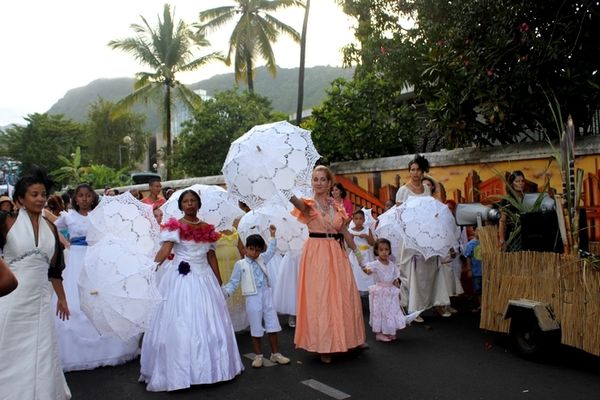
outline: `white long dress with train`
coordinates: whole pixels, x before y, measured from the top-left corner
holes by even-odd
[[[140,380],[146,382],[148,391],[169,391],[187,388],[197,384],[206,384],[230,380],[242,372],[243,368],[233,328],[222,291],[207,259],[208,250],[214,249],[214,244],[206,242],[189,240],[180,240],[180,230],[164,230],[161,234],[161,242],[169,241],[174,243],[173,251],[174,258],[161,279],[159,289],[165,300],[157,308],[143,340],[141,359],[141,375]],[[180,265],[183,261],[189,264],[190,272],[186,274],[180,273]]]
[[[66,261],[66,267],[63,273],[63,283],[71,314],[69,320],[56,319],[60,357],[64,371],[88,370],[103,366],[112,366],[122,364],[133,359],[139,355],[139,337],[133,337],[125,342],[114,336],[101,336],[89,320],[81,310],[79,296],[78,279],[82,269],[88,245],[84,243],[89,227],[89,218],[71,209],[68,213],[62,213],[54,224],[60,229],[68,229],[71,242]]]
[[[55,252],[55,237],[47,222],[40,217],[39,226],[38,245],[35,244],[35,238],[31,222],[26,212],[22,210],[7,235],[7,242],[4,248],[4,257],[20,283],[15,291],[0,299],[0,397],[4,400],[60,400],[69,399],[71,395],[61,368],[57,346],[54,322],[55,310],[51,303],[52,286],[48,279],[49,264]]]

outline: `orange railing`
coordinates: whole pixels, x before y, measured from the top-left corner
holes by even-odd
[[[371,209],[374,217],[376,217],[382,213],[384,209],[384,202],[359,186],[352,181],[342,176],[336,175],[336,181],[342,184],[347,192],[348,197],[354,206],[355,211],[356,210],[363,208]]]

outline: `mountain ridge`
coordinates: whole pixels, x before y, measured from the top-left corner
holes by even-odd
[[[118,101],[133,91],[134,78],[120,77],[122,78],[99,78],[84,86],[71,89],[47,111],[51,114],[62,114],[71,119],[81,122],[86,120],[89,105],[99,98],[114,102]],[[282,68],[278,67],[276,77],[272,78],[265,67],[258,67],[255,72],[254,85],[256,93],[270,99],[274,110],[289,114],[296,112],[298,76],[298,68]],[[316,66],[305,69],[304,100],[304,109],[310,108],[321,103],[326,98],[326,91],[332,81],[338,78],[352,79],[353,69],[328,66]],[[236,86],[233,73],[224,73],[187,85],[191,90],[204,89],[210,97],[218,92],[231,89],[245,90],[245,85]],[[160,125],[155,104],[139,104],[132,110],[147,115],[146,128],[153,131]]]

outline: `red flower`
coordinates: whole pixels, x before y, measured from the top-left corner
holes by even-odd
[[[528,32],[530,28],[529,29],[529,25],[525,22],[524,22],[519,26],[519,30],[522,32]]]
[[[490,77],[493,75],[494,71],[492,67],[488,68],[487,67],[486,72],[487,76]]]
[[[175,256],[175,255],[174,253],[170,253],[167,257],[168,260],[173,260]]]
[[[387,55],[387,51],[385,47],[383,46],[381,46],[380,49],[381,54],[385,55],[386,53]]]

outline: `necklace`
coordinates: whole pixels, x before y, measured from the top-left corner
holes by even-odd
[[[191,221],[185,218],[185,217],[181,218],[188,223],[190,224],[197,225],[195,224],[200,224],[201,221],[198,219],[195,221]]]
[[[333,222],[335,211],[333,207],[331,206],[327,200],[325,202],[326,206],[323,206],[321,201],[320,200],[315,198],[315,200],[318,209],[323,218],[326,228],[333,230],[334,230],[333,226]],[[329,219],[326,218],[327,214],[329,217]]]

